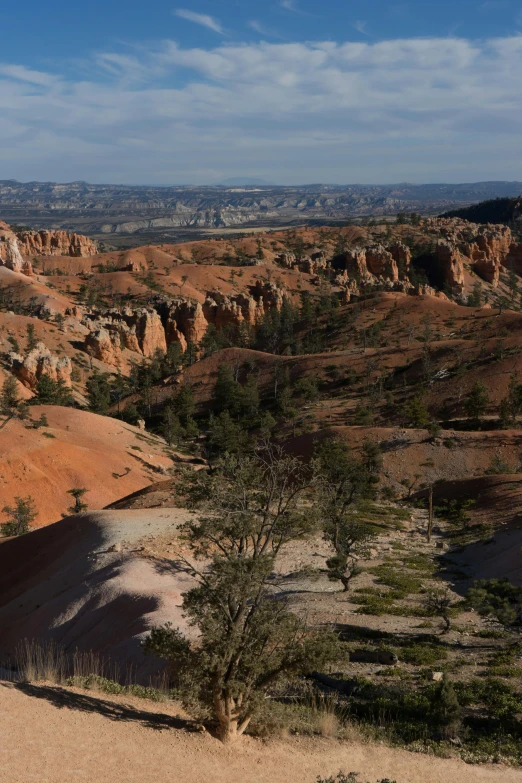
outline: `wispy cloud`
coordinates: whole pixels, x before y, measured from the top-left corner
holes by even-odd
[[[477,41],[454,38],[332,42],[252,43],[185,48],[170,40],[129,54],[125,49],[99,53],[90,62],[89,75],[75,80],[64,73],[43,73],[18,64],[0,63],[0,165],[4,178],[138,182],[201,182],[218,161],[223,174],[251,168],[252,159],[268,179],[291,182],[322,181],[461,181],[522,178],[512,163],[518,159],[522,113],[522,35]]]
[[[248,27],[257,32],[261,35],[265,37],[276,38],[280,39],[281,37],[277,32],[256,20],[250,20],[248,23]]]
[[[47,73],[30,69],[22,65],[6,64],[4,65],[0,64],[0,76],[4,76],[24,82],[36,85],[49,86],[53,84],[57,81],[57,77]]]
[[[280,6],[286,10],[298,13],[300,10],[297,5],[297,0],[280,0]]]
[[[369,34],[367,28],[367,22],[362,20],[357,20],[353,25],[354,28],[361,34],[368,36]]]
[[[212,30],[222,35],[225,33],[220,22],[213,17],[209,16],[209,15],[197,13],[186,9],[176,9],[174,12],[175,15],[181,18]]]

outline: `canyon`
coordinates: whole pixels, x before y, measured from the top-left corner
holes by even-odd
[[[107,244],[130,247],[148,243],[153,244],[164,241],[185,241],[213,233],[250,228],[279,227],[313,222],[317,225],[354,218],[378,216],[394,216],[399,212],[418,212],[429,214],[499,196],[518,196],[522,190],[522,184],[515,182],[484,182],[456,185],[414,185],[406,184],[365,186],[355,185],[315,185],[288,187],[262,186],[163,186],[95,185],[83,182],[62,183],[40,182],[21,183],[14,180],[2,180],[0,184],[0,211],[8,222],[40,228],[87,234]]]

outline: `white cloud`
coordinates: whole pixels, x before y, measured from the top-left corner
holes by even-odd
[[[520,127],[522,123],[522,36],[477,42],[461,39],[407,39],[377,42],[261,43],[185,49],[170,41],[130,56],[116,52],[98,53],[91,62],[90,77],[77,81],[11,64],[0,65],[0,163],[4,178],[144,182],[202,181],[204,171],[255,171],[274,181],[400,181],[522,178],[522,170],[518,172]]]
[[[194,12],[184,9],[176,9],[174,13],[179,17],[210,29],[218,33],[223,35],[224,33],[221,23],[211,16]]]
[[[0,77],[1,75],[32,84],[43,86],[49,86],[53,84],[57,81],[56,77],[50,74],[30,69],[22,65],[4,65],[0,64]]]

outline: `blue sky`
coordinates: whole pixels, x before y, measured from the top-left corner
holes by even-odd
[[[28,0],[2,9],[3,36],[0,57],[0,179],[40,180],[170,184],[181,183],[205,184],[236,176],[258,176],[279,184],[465,181],[488,179],[522,179],[522,0],[413,0],[202,0],[174,3],[163,0],[91,0],[83,4],[62,0]]]

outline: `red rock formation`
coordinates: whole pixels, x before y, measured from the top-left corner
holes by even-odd
[[[41,341],[24,357],[14,352],[9,355],[13,374],[29,389],[34,390],[41,375],[47,375],[54,381],[62,380],[66,386],[71,387],[72,383],[71,379],[72,365],[69,357],[59,357],[54,354]]]
[[[411,250],[408,246],[403,244],[401,241],[390,246],[388,249],[397,265],[400,279],[406,279],[410,268],[412,255]]]
[[[23,255],[33,256],[44,255],[53,255],[77,257],[87,257],[97,254],[97,245],[88,237],[74,233],[70,234],[64,231],[54,231],[42,230],[40,231],[24,231],[17,234],[20,251]]]
[[[139,311],[135,327],[138,343],[141,351],[145,357],[152,357],[158,350],[164,352],[167,348],[165,333],[160,317],[156,311],[152,309]]]
[[[257,280],[255,284],[251,289],[253,297],[263,309],[265,313],[272,309],[281,310],[285,298],[285,294],[284,290],[280,288],[273,282]]]
[[[195,344],[199,343],[206,333],[208,323],[203,312],[202,304],[179,298],[164,305],[160,312],[165,311],[164,323],[166,324],[167,338],[167,343],[175,341],[183,345],[182,341],[178,339],[177,335],[178,331],[184,338],[186,342]]]
[[[242,294],[227,295],[217,291],[207,292],[207,297],[203,305],[203,313],[208,323],[213,324],[218,330],[230,325],[237,326],[244,322],[250,325],[257,323],[264,314],[263,301],[256,302],[255,298]]]
[[[16,236],[6,224],[3,222],[0,226],[0,266],[5,266],[16,272],[28,275],[32,275],[32,266],[29,259],[24,259],[21,254],[18,241]]]
[[[367,247],[365,250],[366,266],[369,273],[377,277],[381,277],[392,282],[399,281],[399,276],[397,264],[392,254],[381,244],[377,244]]]
[[[91,356],[106,364],[113,366],[120,366],[122,363],[122,357],[120,339],[120,334],[117,332],[111,332],[102,328],[89,333],[86,337],[84,346],[87,353]]]
[[[436,251],[437,261],[439,265],[445,281],[453,293],[458,294],[462,293],[464,289],[464,264],[462,255],[456,246],[447,240],[440,240],[437,246]]]

